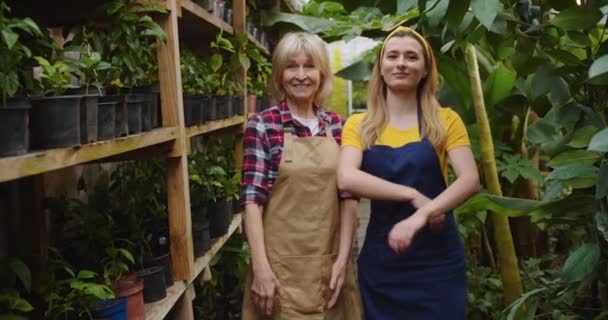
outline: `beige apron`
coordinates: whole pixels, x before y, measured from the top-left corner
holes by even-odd
[[[266,252],[272,269],[281,284],[281,295],[275,298],[273,316],[265,317],[251,301],[252,269],[248,273],[243,300],[242,319],[247,320],[271,319],[276,320],[358,320],[362,318],[361,302],[351,261],[347,265],[344,284],[336,305],[332,309],[326,310],[331,293],[329,286],[333,262],[337,256],[339,236],[339,201],[336,175],[340,148],[331,136],[322,137],[318,136],[301,138],[293,137],[290,128],[284,128],[285,137],[282,157],[276,181],[272,189],[264,213],[263,222]],[[330,131],[326,124],[325,128],[326,136]]]

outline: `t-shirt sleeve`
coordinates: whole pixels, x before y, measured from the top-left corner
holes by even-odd
[[[460,116],[454,111],[450,109],[447,109],[443,112],[446,112],[446,126],[447,130],[446,135],[446,150],[450,150],[456,147],[463,146],[470,146],[470,142],[466,128]]]
[[[355,114],[350,117],[346,122],[343,128],[342,137],[342,145],[341,143],[342,148],[348,146],[352,146],[362,151],[362,147],[360,133],[360,124],[365,114]]]

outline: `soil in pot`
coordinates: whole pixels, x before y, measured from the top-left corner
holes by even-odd
[[[3,137],[0,141],[0,156],[12,156],[26,153],[29,148],[29,133],[28,129],[29,115],[29,111],[31,107],[29,100],[25,97],[21,97],[17,98],[9,98],[6,106],[0,105],[0,137]]]
[[[116,296],[117,297],[126,297],[127,301],[127,318],[130,320],[144,320],[145,318],[144,300],[143,296],[144,282],[142,279],[137,278],[135,274],[132,274],[118,281],[112,285],[112,289]]]
[[[32,148],[42,149],[51,148],[59,148],[76,146],[80,144],[80,103],[83,96],[55,96],[51,97],[44,97],[34,98],[30,100],[32,104],[30,128]]]
[[[91,313],[93,318],[97,320],[123,320],[132,319],[127,317],[127,297],[121,297],[120,298],[98,301],[95,306]]]
[[[115,122],[116,102],[98,102],[98,112],[97,121],[98,119],[97,128],[98,132],[97,137],[99,141],[113,139],[115,132]]]
[[[146,268],[142,270],[136,272],[137,278],[143,279],[144,283],[144,292],[143,290],[144,302],[147,303],[157,301],[162,299],[166,297],[166,290],[164,274],[164,268],[159,266],[153,266],[155,267]]]

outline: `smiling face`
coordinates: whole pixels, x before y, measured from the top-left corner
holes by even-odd
[[[416,90],[419,83],[426,75],[426,70],[424,54],[424,48],[417,40],[410,36],[401,37],[396,36],[389,39],[385,45],[384,54],[382,58],[381,74],[388,89],[395,91],[405,91]]]
[[[308,104],[312,105],[317,91],[320,85],[320,71],[314,64],[311,58],[301,51],[300,53],[296,54],[288,59],[282,74],[282,84],[286,99],[291,102],[299,104],[299,105]]]

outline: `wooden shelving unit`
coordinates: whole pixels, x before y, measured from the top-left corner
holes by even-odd
[[[160,156],[165,157],[167,164],[167,202],[174,284],[168,290],[166,299],[145,305],[147,320],[163,319],[173,308],[179,319],[192,319],[192,283],[197,278],[228,239],[241,226],[242,214],[235,215],[227,234],[215,240],[210,250],[202,257],[194,259],[191,232],[190,202],[187,159],[189,138],[220,130],[234,130],[238,133],[242,132],[247,116],[238,116],[186,128],[184,123],[179,43],[183,38],[194,39],[204,44],[221,32],[227,35],[245,35],[245,0],[233,0],[233,25],[228,24],[210,13],[191,0],[140,0],[157,2],[166,6],[167,14],[155,14],[154,18],[167,34],[167,43],[158,45],[157,51],[161,99],[162,127],[148,132],[75,147],[32,152],[19,156],[0,158],[0,183],[30,176],[41,176],[54,170],[96,161],[112,161],[137,158],[136,154],[146,154],[154,148],[162,145]],[[45,257],[46,220],[43,211],[34,215],[30,232],[35,236],[37,255]],[[78,10],[66,11],[65,16],[52,18],[58,21],[81,21]],[[271,54],[249,34],[249,40],[267,54]],[[234,76],[241,81],[245,81],[245,74],[243,70]],[[237,144],[242,143],[242,138],[237,133]],[[95,0],[96,6],[107,0]],[[235,154],[238,160],[240,151],[238,146]],[[48,6],[62,7],[54,2]],[[38,197],[44,193],[37,190]]]
[[[7,181],[51,171],[88,162],[102,159],[123,153],[140,149],[175,140],[177,136],[175,127],[165,127],[143,133],[131,135],[116,139],[88,144],[73,148],[66,148],[45,150],[37,152],[32,152],[19,156],[0,158],[0,182]]]
[[[186,128],[186,135],[189,137],[193,137],[199,135],[204,134],[223,129],[232,127],[243,124],[245,120],[245,116],[236,116],[231,118],[215,121],[213,121],[199,125],[197,125]]]
[[[146,320],[162,320],[166,316],[186,290],[187,289],[187,285],[186,281],[175,281],[173,285],[169,288],[167,288],[167,297],[157,302],[145,304]],[[195,261],[195,274],[200,274],[209,264],[212,258],[221,248],[230,237],[239,227],[242,221],[242,213],[234,216],[228,231],[225,235],[214,240],[211,248],[202,256]]]
[[[256,45],[263,53],[269,56],[270,54],[269,50],[262,45],[257,39],[250,34],[248,32],[248,37],[249,41]]]

